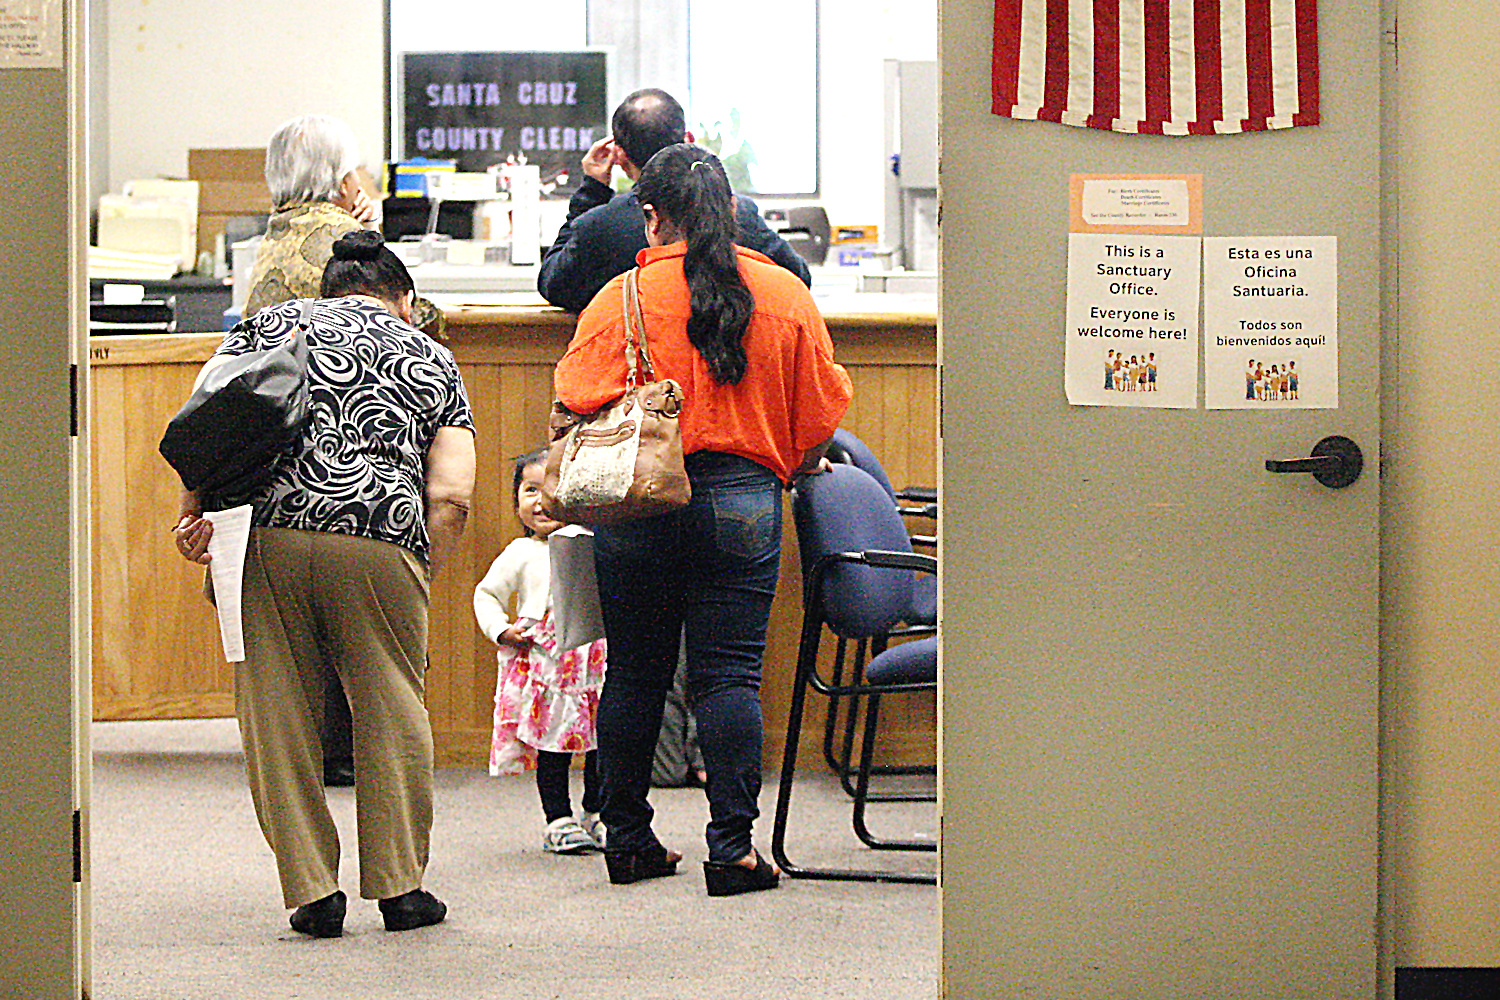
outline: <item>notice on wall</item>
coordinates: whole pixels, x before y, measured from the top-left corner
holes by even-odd
[[[1208,409],[1300,409],[1337,408],[1339,400],[1337,242],[1335,237],[1209,237],[1204,240],[1204,294],[1205,400]]]
[[[1199,360],[1199,298],[1201,241],[1198,237],[1072,233],[1069,238],[1069,255],[1065,382],[1068,401],[1076,405],[1174,408],[1196,408]]]
[[[1089,233],[1152,233],[1170,235],[1196,234],[1202,232],[1202,175],[1075,174],[1070,176],[1070,231]]]
[[[63,64],[62,0],[0,0],[0,68],[61,69]]]

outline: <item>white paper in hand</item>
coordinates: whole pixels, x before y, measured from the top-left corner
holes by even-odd
[[[203,517],[214,525],[214,531],[207,550],[211,558],[209,566],[225,657],[228,662],[241,662],[245,659],[241,611],[243,568],[253,510],[250,504],[224,510],[204,513]]]

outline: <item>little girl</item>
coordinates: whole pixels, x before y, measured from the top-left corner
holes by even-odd
[[[596,708],[605,670],[605,643],[602,638],[575,649],[557,649],[557,636],[563,632],[554,618],[548,537],[563,525],[547,516],[539,505],[547,450],[543,449],[515,459],[513,482],[516,511],[526,533],[503,549],[475,590],[474,609],[480,629],[498,645],[498,672],[490,761],[491,775],[519,774],[533,767],[547,825],[542,847],[549,852],[575,854],[605,848],[605,829],[598,816],[599,798],[595,743]],[[573,818],[569,790],[569,771],[574,752],[586,751],[581,816]],[[512,622],[506,610],[514,597],[517,615]]]

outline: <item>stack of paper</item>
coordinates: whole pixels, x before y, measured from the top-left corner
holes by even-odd
[[[126,251],[95,247],[89,247],[87,269],[89,278],[152,280],[166,280],[171,278],[181,269],[179,256]]]

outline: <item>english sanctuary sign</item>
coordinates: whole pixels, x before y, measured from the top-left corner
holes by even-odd
[[[605,52],[409,52],[401,55],[402,115],[396,153],[403,159],[418,157],[456,160],[459,171],[480,171],[514,156],[538,165],[544,182],[562,173],[570,174],[569,187],[577,186],[581,155],[607,133],[607,74]]]

